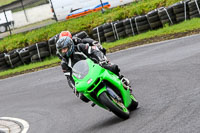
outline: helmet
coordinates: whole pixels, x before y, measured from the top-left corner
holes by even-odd
[[[68,31],[62,31],[59,36],[59,38],[61,38],[65,36],[67,36],[71,38],[72,38],[72,36],[70,32]]]
[[[58,54],[63,57],[65,56],[68,57],[74,52],[74,44],[73,40],[69,37],[67,36],[65,36],[61,38],[57,41],[56,46]],[[67,50],[63,50],[66,48],[69,48]]]

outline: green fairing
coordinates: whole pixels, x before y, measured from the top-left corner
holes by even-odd
[[[107,81],[111,83],[116,88],[120,91],[123,101],[123,103],[125,107],[129,107],[132,101],[131,96],[130,90],[125,90],[120,79],[119,79],[117,75],[116,75],[110,71],[101,67],[100,65],[96,64],[91,60],[90,59],[86,59],[87,63],[89,67],[89,70],[85,77],[81,78],[83,79],[77,78],[73,73],[73,78],[75,82],[75,86],[77,90],[79,93],[83,93],[89,100],[93,101],[93,102],[101,107],[106,108],[105,106],[101,104],[98,100],[99,95],[104,92],[107,91],[106,86],[106,85],[101,86],[103,81]],[[102,87],[100,88],[97,87],[100,86]],[[97,88],[97,93],[96,91]],[[90,80],[90,84],[89,82]],[[95,97],[94,95],[95,93]]]

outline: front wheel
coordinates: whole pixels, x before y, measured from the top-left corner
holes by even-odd
[[[110,96],[105,92],[103,92],[99,97],[100,102],[105,106],[112,112],[119,117],[123,119],[124,119],[124,120],[129,118],[129,111],[123,104],[123,103],[116,100]]]

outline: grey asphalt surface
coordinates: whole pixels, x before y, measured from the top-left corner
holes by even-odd
[[[88,104],[84,103],[76,97],[68,86],[60,67],[56,67],[41,71],[2,80],[0,80],[0,116],[15,117],[28,121],[30,125],[29,133],[48,133],[50,132],[57,133],[128,133],[199,133],[200,131],[200,76],[200,35],[197,35],[189,37],[167,41],[141,47],[133,48],[107,55],[112,62],[119,64],[123,75],[129,78],[134,89],[134,93],[140,104],[139,109],[131,113],[130,119],[123,121],[121,120],[111,113],[96,106],[93,108]]]

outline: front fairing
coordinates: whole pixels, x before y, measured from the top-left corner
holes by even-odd
[[[88,71],[87,75],[84,76],[84,78],[80,79],[76,77],[73,74],[73,78],[75,82],[75,86],[78,92],[85,93],[89,90],[87,89],[90,88],[99,78],[99,77],[105,70],[97,64],[93,63],[93,61],[89,59],[86,59],[87,63],[89,67],[89,71]]]

